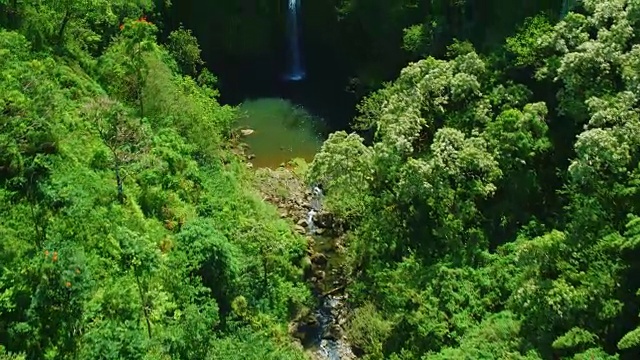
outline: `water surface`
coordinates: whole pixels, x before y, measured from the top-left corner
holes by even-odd
[[[242,140],[250,146],[250,152],[256,156],[251,161],[254,166],[261,167],[277,168],[280,164],[285,163],[294,158],[302,158],[310,162],[321,147],[323,140],[324,122],[319,118],[314,116],[301,107],[294,104],[287,100],[279,98],[263,98],[247,100],[240,105],[241,115],[237,123],[240,128],[253,130],[255,132]]]

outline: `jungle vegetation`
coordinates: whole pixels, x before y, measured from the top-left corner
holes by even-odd
[[[348,227],[347,258],[353,280],[347,289],[353,313],[346,327],[349,340],[369,359],[634,359],[640,357],[640,111],[640,0],[582,0],[565,13],[559,0],[522,8],[519,1],[348,1],[333,4],[336,26],[325,32],[346,31],[345,39],[363,38],[344,59],[354,64],[362,98],[350,130],[331,133],[309,168],[308,183],[323,183],[327,207]],[[220,103],[220,84],[202,59],[200,43],[188,28],[163,26],[171,11],[170,2],[146,0],[0,0],[0,359],[305,359],[288,335],[287,324],[300,309],[314,304],[302,272],[306,243],[252,188],[252,174],[232,151],[230,139],[238,108]],[[265,1],[255,1],[238,17],[270,12]],[[227,37],[226,44],[243,56],[257,50]],[[384,79],[399,63],[403,68],[391,82]],[[237,10],[229,0],[216,15]],[[240,18],[226,18],[242,30]],[[254,46],[275,46],[265,39]],[[496,26],[479,36],[478,28]]]

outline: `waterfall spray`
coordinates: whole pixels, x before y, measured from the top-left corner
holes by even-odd
[[[285,77],[287,80],[296,81],[304,79],[305,73],[302,64],[300,46],[299,25],[298,23],[300,0],[288,0],[288,35],[289,47],[288,51],[289,53],[289,70]]]

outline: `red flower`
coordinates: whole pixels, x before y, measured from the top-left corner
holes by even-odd
[[[140,23],[150,24],[152,23],[148,21],[146,15],[144,15],[138,20],[136,21]]]
[[[124,28],[124,24],[121,24],[119,27],[120,30],[122,31]]]

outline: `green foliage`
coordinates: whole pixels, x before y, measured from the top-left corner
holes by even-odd
[[[432,56],[407,65],[394,80],[362,101],[356,127],[375,131],[371,144],[365,145],[355,134],[336,133],[329,139],[310,167],[310,179],[322,179],[327,190],[327,206],[345,219],[352,230],[348,237],[348,252],[355,279],[349,289],[356,315],[347,335],[373,358],[412,359],[553,359],[612,359],[638,356],[637,337],[639,320],[635,318],[637,258],[640,150],[636,48],[638,20],[637,1],[584,1],[581,13],[571,13],[554,25],[548,16],[539,15],[526,21],[516,35],[507,39],[504,48],[488,56],[479,55],[463,40],[449,46],[446,61]],[[405,41],[413,50],[422,34],[416,26],[405,31]]]
[[[637,280],[640,225],[640,81],[640,6],[637,0],[583,0],[578,13],[570,12],[554,25],[548,15],[531,16],[495,54],[479,55],[472,44],[496,45],[495,34],[511,31],[511,23],[552,7],[544,2],[521,9],[523,2],[469,2],[396,0],[391,2],[337,1],[341,25],[362,37],[365,49],[353,46],[361,84],[377,84],[388,65],[406,61],[400,47],[421,59],[407,65],[396,78],[361,101],[356,127],[371,132],[371,140],[343,131],[332,133],[308,168],[299,168],[309,182],[324,184],[327,206],[350,230],[346,236],[347,268],[355,270],[347,290],[353,310],[345,329],[350,341],[372,359],[611,359],[640,357]],[[167,45],[156,42],[159,29],[143,15],[152,9],[150,1],[0,1],[0,239],[0,359],[304,359],[288,338],[287,322],[300,308],[309,304],[310,290],[301,282],[307,243],[252,191],[245,165],[229,153],[227,141],[237,109],[219,104],[216,76],[201,68],[200,48],[190,31],[180,28],[169,35]],[[213,22],[229,28],[214,35],[227,36],[223,47],[235,54],[256,54],[270,45],[265,18],[223,2]],[[480,31],[490,19],[501,30]],[[241,38],[263,39],[257,46]],[[491,14],[497,8],[509,16]]]
[[[594,344],[597,337],[593,334],[585,330],[575,327],[570,330],[564,335],[555,340],[551,345],[556,349],[563,349],[572,348],[581,345],[589,344],[590,345]]]
[[[328,195],[327,202],[338,214],[346,218],[359,215],[366,207],[365,195],[368,191],[367,187],[370,177],[372,162],[372,151],[363,144],[363,139],[357,135],[343,132],[337,132],[330,135],[314,161],[309,171],[310,177],[307,182],[326,184],[326,190]]]
[[[180,66],[182,71],[184,74],[193,75],[197,73],[197,68],[204,64],[200,56],[201,51],[196,38],[192,34],[190,30],[182,28],[172,31],[168,38],[168,48],[172,55],[176,60]]]
[[[547,17],[542,15],[538,15],[534,17],[526,19],[523,25],[515,35],[506,39],[505,49],[515,56],[514,64],[517,66],[539,66],[544,57],[544,53],[540,51],[539,46],[540,39],[545,35],[553,30],[552,25]]]
[[[286,323],[310,297],[298,265],[305,252],[305,241],[253,192],[245,167],[225,147],[236,110],[218,103],[213,74],[205,73],[199,82],[177,70],[188,59],[169,52],[156,41],[157,28],[140,15],[150,7],[146,2],[65,1],[61,2],[18,2],[19,31],[0,30],[0,218],[0,359],[233,359],[243,357],[286,359],[303,359],[301,351],[287,344]],[[232,304],[246,299],[241,311],[233,311]],[[197,46],[190,37],[184,44],[190,52]]]
[[[422,55],[426,54],[426,48],[428,48],[431,29],[424,25],[420,24],[418,25],[413,25],[403,30],[403,49],[417,55]]]
[[[520,325],[514,314],[507,312],[500,312],[487,318],[467,335],[461,343],[459,348],[448,348],[443,350],[437,354],[431,354],[424,357],[425,360],[466,359],[490,359],[503,358],[525,360],[533,360],[540,359],[539,355],[532,351],[523,356],[520,351],[522,347],[518,340]]]
[[[374,304],[368,303],[355,310],[347,327],[350,337],[351,342],[356,346],[365,351],[374,358],[381,358],[383,346],[385,340],[390,334],[393,329],[391,323],[384,320],[376,310]]]

